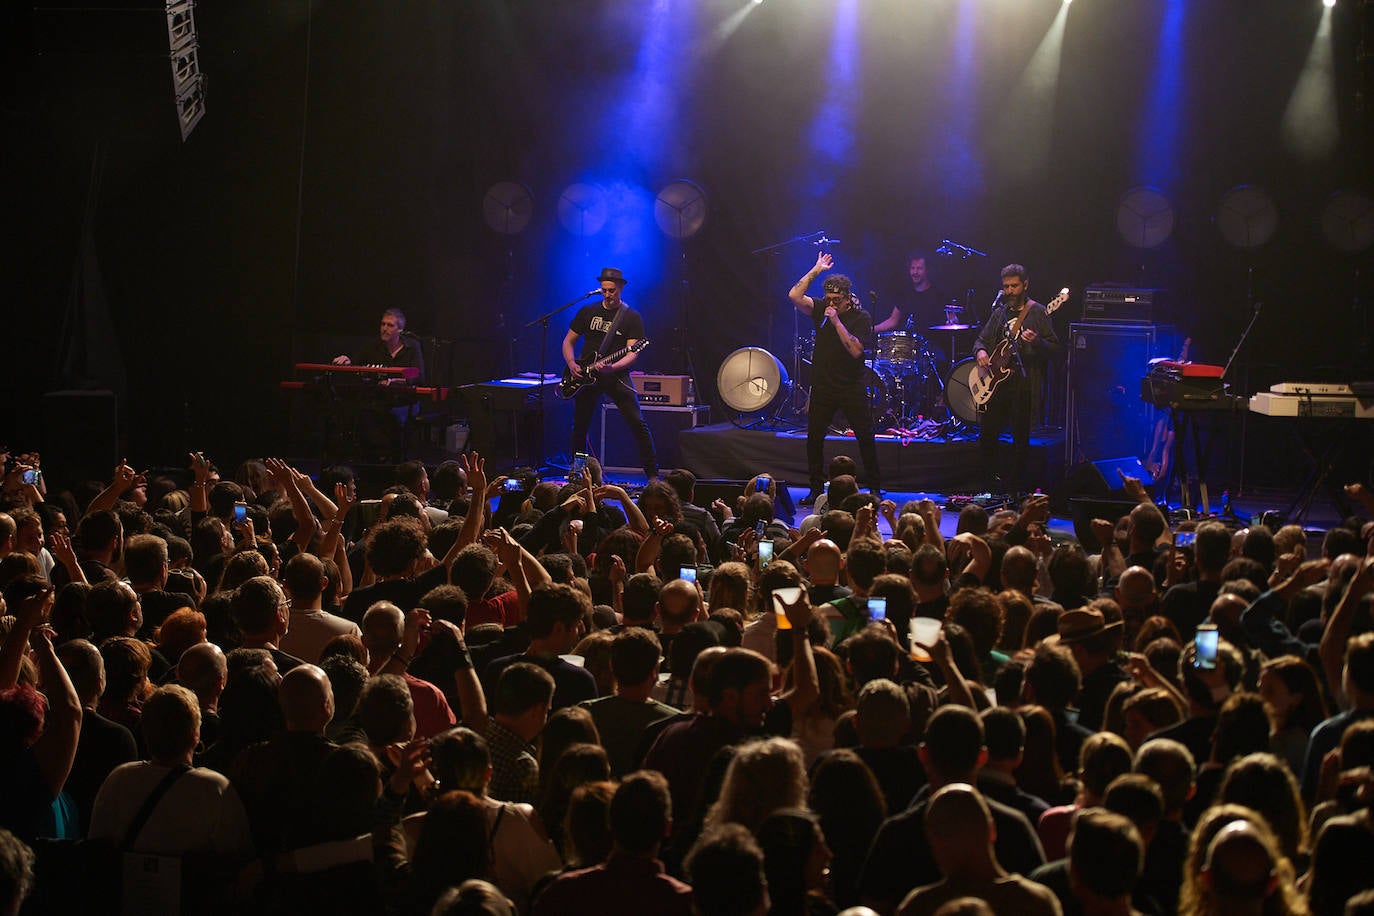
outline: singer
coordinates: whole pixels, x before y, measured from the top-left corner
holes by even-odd
[[[864,482],[873,493],[881,495],[880,474],[869,403],[864,383],[864,351],[872,346],[872,317],[860,307],[852,292],[850,279],[842,274],[829,274],[823,282],[824,296],[818,309],[816,300],[805,293],[820,273],[833,269],[833,258],[829,253],[821,252],[812,268],[789,290],[789,299],[798,310],[812,319],[815,337],[808,419],[807,451],[810,491],[800,504],[809,507],[821,493],[825,478],[823,467],[826,430],[838,409],[843,411],[858,441],[864,472]]]
[[[371,343],[353,358],[348,355],[338,355],[331,361],[335,365],[346,366],[355,364],[366,366],[413,367],[419,369],[419,376],[415,380],[397,379],[383,379],[381,385],[421,385],[424,374],[424,360],[418,339],[405,333],[406,315],[398,308],[388,308],[381,316],[379,339]]]
[[[562,355],[572,378],[587,381],[574,397],[575,403],[571,444],[573,452],[590,452],[586,438],[595,410],[603,395],[609,396],[615,404],[637,444],[644,472],[651,482],[659,475],[651,434],[640,410],[636,392],[628,378],[628,370],[639,354],[628,349],[645,336],[642,316],[622,301],[621,295],[627,282],[619,268],[604,268],[599,277],[601,303],[582,307],[574,317],[562,344]],[[584,335],[586,339],[580,358],[574,356],[574,346]]]
[[[1009,264],[1001,270],[1001,290],[988,319],[973,346],[973,354],[980,366],[988,367],[991,354],[1008,335],[1011,327],[1024,308],[1028,311],[1013,349],[1013,366],[1017,370],[991,394],[980,425],[979,444],[985,482],[990,492],[1020,494],[1024,491],[1033,413],[1033,393],[1043,390],[1047,361],[1063,352],[1051,319],[1043,304],[1029,299],[1027,271],[1021,264]],[[1008,476],[1001,476],[998,460],[999,438],[1008,425],[1012,428],[1013,460]]]

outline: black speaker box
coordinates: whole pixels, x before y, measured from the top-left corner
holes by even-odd
[[[653,437],[656,458],[661,469],[671,469],[684,465],[678,433],[709,421],[707,406],[683,407],[641,404],[640,409]],[[599,428],[594,425],[592,432],[593,440],[600,443],[601,451],[599,455],[603,468],[634,471],[641,468],[638,448],[618,408],[607,399],[598,411]]]
[[[744,494],[744,489],[749,480],[713,479],[697,479],[694,492],[694,504],[708,509],[715,499],[722,499],[734,513],[737,498]],[[791,526],[795,518],[796,508],[786,482],[780,479],[775,479],[777,496],[775,503],[775,516]]]
[[[1084,497],[1098,499],[1129,500],[1123,489],[1121,474],[1139,479],[1148,490],[1156,483],[1137,456],[1082,462],[1069,470],[1061,484],[1054,493],[1054,506],[1061,511],[1067,508],[1072,497]]]
[[[1140,399],[1140,378],[1146,373],[1149,359],[1173,354],[1174,336],[1172,327],[1149,324],[1079,323],[1070,326],[1068,365],[1067,466],[1112,456],[1148,453],[1154,408]]]

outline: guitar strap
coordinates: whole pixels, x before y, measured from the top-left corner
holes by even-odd
[[[589,362],[595,362],[600,358],[603,348],[608,341],[613,341],[615,333],[621,321],[628,306],[623,303],[617,309],[611,326],[605,333],[601,341],[593,350],[593,359]]]

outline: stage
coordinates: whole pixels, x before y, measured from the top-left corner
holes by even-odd
[[[757,429],[742,429],[726,422],[680,431],[679,440],[683,464],[700,478],[746,479],[764,470],[794,484],[808,481],[805,431],[780,431]],[[951,493],[978,491],[987,487],[981,477],[977,440],[915,440],[904,444],[893,436],[878,436],[877,443],[883,489]],[[1063,432],[1058,430],[1031,436],[1027,484],[1049,488],[1063,479]],[[826,436],[825,459],[845,453],[859,460],[858,446],[853,437]],[[1002,437],[1006,460],[1010,460],[1010,438]]]

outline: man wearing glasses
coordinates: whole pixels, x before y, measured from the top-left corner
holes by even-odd
[[[859,306],[852,293],[850,279],[842,274],[830,274],[823,283],[824,295],[819,303],[805,291],[822,272],[833,269],[834,263],[831,254],[821,252],[812,268],[790,289],[789,298],[798,310],[812,319],[816,340],[812,369],[812,385],[809,403],[807,450],[810,490],[800,505],[811,506],[820,495],[826,478],[823,467],[826,430],[837,411],[843,411],[858,441],[866,485],[874,494],[880,494],[880,475],[867,393],[864,384],[864,351],[871,348],[873,323],[870,315]]]

